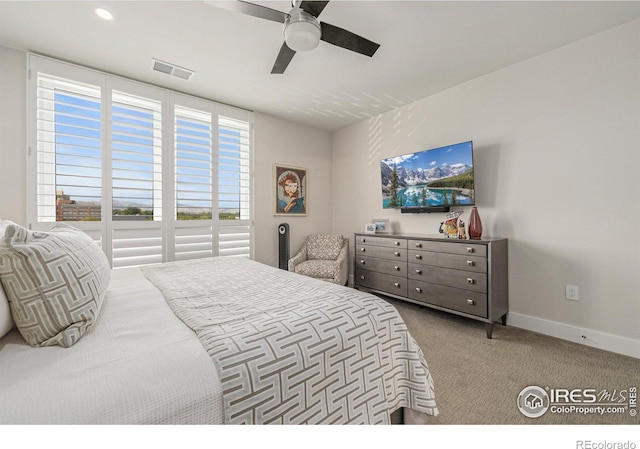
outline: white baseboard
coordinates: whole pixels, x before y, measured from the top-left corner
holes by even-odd
[[[640,341],[625,337],[592,330],[521,314],[509,312],[507,319],[507,325],[524,329],[581,344],[629,356],[640,359]]]

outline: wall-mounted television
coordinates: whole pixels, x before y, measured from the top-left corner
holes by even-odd
[[[382,192],[382,204],[384,209],[395,208],[400,208],[402,212],[447,212],[451,206],[471,206],[475,204],[473,152],[473,141],[468,141],[442,147],[430,149],[384,159],[380,161]]]

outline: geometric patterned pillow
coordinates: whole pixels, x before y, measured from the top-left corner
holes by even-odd
[[[76,343],[98,318],[110,279],[110,268],[105,255],[95,242],[84,232],[61,222],[48,232],[31,231],[18,225],[7,226],[4,239],[0,243],[0,279],[8,298],[15,325],[28,343],[33,346],[58,346],[69,347]]]
[[[11,314],[9,303],[0,282],[0,338],[10,331],[14,327],[14,323],[12,319]],[[4,236],[6,227],[16,223],[6,220],[0,220],[0,241]]]

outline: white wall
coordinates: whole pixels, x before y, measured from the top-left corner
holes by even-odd
[[[255,259],[260,262],[278,267],[278,251],[277,226],[281,223],[288,223],[290,227],[290,250],[292,257],[299,250],[305,237],[312,233],[331,233],[332,190],[331,134],[261,113],[255,113],[254,154],[254,183],[255,199],[254,214],[256,222],[255,231]],[[307,168],[307,194],[305,200],[308,216],[274,216],[274,205],[276,200],[273,179],[273,164],[304,168]]]
[[[333,183],[342,187],[334,190],[333,231],[344,233],[360,231],[371,218],[389,218],[395,231],[436,235],[443,214],[402,214],[398,211],[381,209],[379,159],[473,139],[475,147],[476,196],[485,236],[509,237],[510,323],[640,357],[640,245],[637,233],[640,219],[640,32],[638,20],[456,87],[334,133],[333,148]],[[579,285],[579,302],[565,300],[565,284]],[[462,208],[465,222],[471,209]]]
[[[269,265],[278,266],[278,258],[276,229],[279,223],[288,222],[291,227],[291,253],[298,251],[306,234],[331,232],[331,134],[260,113],[255,113],[254,134],[254,182],[255,204],[254,211],[255,233],[255,259]],[[26,52],[0,47],[0,217],[25,225],[26,219]],[[274,163],[308,168],[308,217],[293,217],[273,216],[274,192],[272,181]]]
[[[26,121],[26,57],[24,52],[16,51],[0,46],[0,193],[0,218],[8,219],[21,224],[26,224],[26,184],[25,180],[26,160]]]

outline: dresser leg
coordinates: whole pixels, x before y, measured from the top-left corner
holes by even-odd
[[[493,323],[486,323],[485,325],[486,335],[488,339],[491,339],[492,337],[493,327]]]
[[[501,320],[503,326],[506,326],[507,316],[506,312],[502,317]]]

